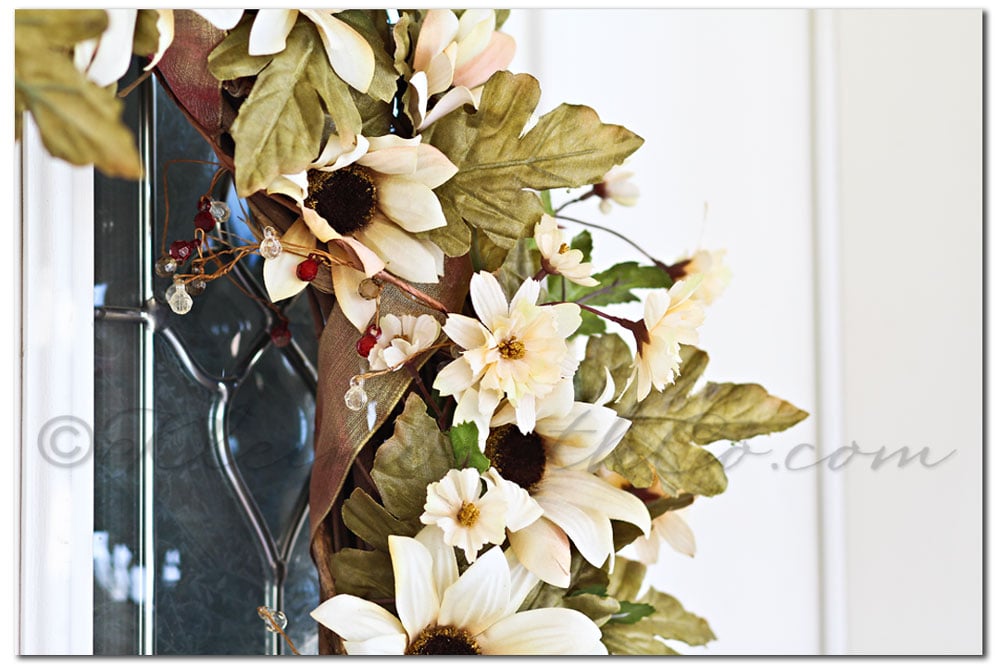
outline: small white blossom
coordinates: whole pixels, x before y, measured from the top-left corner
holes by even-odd
[[[634,174],[619,167],[613,167],[603,178],[601,182],[594,186],[594,192],[601,200],[599,207],[602,213],[608,214],[612,209],[611,202],[624,206],[630,207],[637,204],[640,192],[637,186],[629,180]]]
[[[590,262],[583,262],[583,253],[578,249],[572,249],[564,242],[563,235],[554,218],[548,215],[543,215],[541,219],[535,226],[534,237],[540,253],[543,265],[549,273],[561,275],[574,283],[585,286],[595,286],[600,283],[591,276],[592,268]]]
[[[709,306],[725,289],[732,279],[732,273],[728,266],[724,264],[725,248],[713,251],[699,250],[682,266],[686,276],[702,275],[702,282],[697,291],[691,297]]]
[[[651,291],[646,297],[643,322],[646,335],[644,340],[640,340],[630,379],[637,381],[638,400],[643,400],[653,387],[659,392],[673,382],[681,361],[680,344],[696,344],[698,340],[697,328],[704,320],[703,303],[692,298],[692,294],[699,288],[702,276],[696,275],[684,280],[676,282],[669,290],[659,289]]]
[[[440,334],[440,324],[433,316],[425,314],[417,316],[406,314],[399,316],[388,314],[381,318],[379,325],[381,332],[368,355],[368,359],[371,370],[375,371],[398,367],[405,362],[431,347],[437,340]]]
[[[501,491],[492,485],[480,496],[483,484],[479,472],[475,468],[451,469],[440,481],[428,485],[424,512],[419,519],[426,525],[435,525],[442,530],[445,543],[463,550],[466,560],[470,563],[474,562],[480,548],[487,544],[501,544],[505,538],[505,518],[507,511],[507,504]]]

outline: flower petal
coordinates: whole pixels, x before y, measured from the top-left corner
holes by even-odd
[[[367,92],[373,78],[375,69],[374,53],[368,42],[349,25],[325,11],[315,10],[300,10],[317,25],[330,65],[340,78],[360,92]]]
[[[595,623],[582,613],[572,609],[552,608],[542,608],[521,612],[500,620],[480,635],[477,640],[484,654],[511,655],[565,655],[606,654],[606,649],[601,653],[601,631]]]
[[[410,178],[423,184],[432,189],[436,188],[446,182],[458,172],[458,168],[451,162],[445,154],[435,147],[428,144],[419,144],[417,153],[418,159],[416,169]]]
[[[389,549],[393,567],[397,613],[402,624],[411,640],[423,629],[437,621],[439,606],[439,601],[433,574],[433,566],[430,552],[418,541],[412,538],[392,535],[388,539]]]
[[[108,26],[96,42],[96,49],[88,63],[83,63],[88,78],[99,86],[104,87],[119,80],[127,71],[132,59],[131,45],[137,17],[137,9],[107,9]]]
[[[437,101],[432,109],[427,113],[419,124],[417,130],[421,131],[449,113],[465,105],[476,105],[476,100],[469,89],[464,86],[458,86],[451,89]],[[426,103],[425,101],[421,109],[426,109]]]
[[[519,561],[534,574],[547,583],[564,588],[570,585],[570,564],[571,556],[569,540],[564,531],[544,517],[521,530],[509,532],[508,537],[512,548]]]
[[[376,309],[376,299],[364,299],[358,292],[359,285],[365,277],[363,273],[346,266],[334,264],[331,268],[331,276],[337,302],[345,316],[360,332],[364,332],[375,315]]]
[[[158,14],[156,26],[158,31],[158,43],[156,52],[152,55],[149,63],[144,67],[144,71],[148,71],[156,66],[173,40],[174,36],[174,15],[172,10],[156,10]]]
[[[314,163],[315,167],[322,171],[335,171],[356,162],[366,155],[370,145],[368,139],[361,135],[355,135],[353,143],[349,141],[345,144],[344,140],[338,135],[331,135],[323,150]]]
[[[272,302],[276,302],[290,297],[302,291],[309,283],[298,279],[296,272],[296,266],[304,260],[309,250],[297,250],[293,252],[284,249],[275,259],[265,259],[263,267],[263,276],[265,287]],[[314,237],[304,221],[300,219],[293,224],[281,237],[283,245],[314,248],[316,242]]]
[[[465,630],[475,635],[494,624],[503,616],[510,598],[511,585],[509,568],[501,547],[493,547],[475,561],[446,592],[442,598],[438,622],[443,625],[452,625]]]
[[[310,613],[312,618],[348,641],[361,642],[382,636],[389,636],[403,632],[403,627],[397,618],[380,606],[372,602],[352,595],[340,594],[325,601]]]
[[[344,649],[348,655],[404,655],[407,645],[407,637],[404,632],[391,635],[384,635],[360,642],[343,641]]]
[[[456,41],[460,44],[456,60],[456,68],[460,67],[485,50],[491,39],[492,34],[495,29],[495,11],[491,9],[479,8],[465,10],[459,20],[459,27]]]
[[[583,557],[595,567],[602,567],[608,557],[613,555],[613,537],[610,521],[604,513],[581,507],[574,502],[536,492],[533,496],[543,509],[545,518],[553,522],[563,530]],[[547,479],[543,479],[539,487],[544,487]],[[570,497],[576,500],[575,494]]]
[[[507,507],[506,523],[509,530],[514,531],[521,530],[539,519],[543,513],[542,509],[526,490],[517,484],[503,478],[495,468],[491,467],[483,476],[489,482],[495,485],[504,496]]]
[[[539,421],[535,430],[547,440],[547,457],[549,462],[561,468],[587,471],[606,458],[622,439],[630,426],[630,422],[619,417],[612,408],[574,401],[569,412],[562,416],[551,416]]]
[[[476,313],[481,321],[488,329],[493,330],[495,322],[508,315],[509,306],[500,284],[490,272],[480,271],[472,276],[470,283],[470,296]]]
[[[693,532],[683,517],[677,511],[669,511],[654,520],[655,532],[676,551],[693,558],[696,550],[695,539]]]
[[[511,592],[505,616],[516,613],[528,595],[539,582],[539,578],[518,561],[512,549],[508,549],[505,553],[511,577]]]
[[[459,21],[454,12],[449,9],[429,9],[421,25],[414,51],[413,62],[414,69],[420,71],[426,71],[432,58],[443,51],[454,39],[458,31]]]
[[[425,526],[415,537],[430,553],[433,566],[432,575],[435,589],[440,600],[446,589],[458,580],[459,576],[457,562],[453,548],[445,543],[441,529],[434,526]]]
[[[375,174],[375,182],[377,190],[378,209],[405,230],[415,233],[446,226],[447,222],[438,199],[432,189],[420,182],[399,176],[382,176]]]
[[[494,32],[488,46],[479,54],[468,61],[457,65],[453,77],[453,85],[474,88],[484,83],[495,73],[508,67],[514,57],[516,49],[515,40],[511,36],[501,32]]]
[[[298,15],[298,11],[282,9],[260,9],[253,21],[249,39],[248,52],[250,56],[261,55],[268,55],[282,52],[286,47],[287,38],[295,23]]]
[[[580,508],[611,519],[629,522],[638,527],[648,536],[651,526],[650,515],[642,501],[634,495],[624,490],[617,488],[596,476],[585,472],[568,470],[550,470],[540,485],[540,489],[536,494],[536,499],[546,510],[548,515],[548,498],[571,499],[573,504]]]
[[[358,160],[358,164],[365,166],[381,174],[410,176],[416,172],[419,156],[420,137],[415,137],[408,139],[394,135],[385,135],[368,138],[368,152]]]
[[[409,281],[423,283],[433,283],[438,281],[435,258],[420,241],[391,223],[374,220],[364,231],[356,233],[360,241],[376,252],[383,261],[387,270]]]
[[[244,9],[198,9],[194,11],[218,29],[223,30],[229,30],[235,27],[239,22],[243,14]]]
[[[454,313],[449,313],[443,328],[445,332],[451,340],[464,349],[473,349],[485,346],[490,334],[488,330],[477,320],[467,316]]]

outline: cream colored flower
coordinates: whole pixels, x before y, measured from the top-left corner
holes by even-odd
[[[544,608],[517,612],[535,582],[531,577],[514,573],[500,547],[493,547],[459,576],[454,551],[442,542],[433,529],[425,529],[415,538],[392,536],[388,538],[395,583],[395,606],[398,618],[373,602],[349,595],[337,595],[323,603],[312,612],[312,617],[343,638],[345,650],[351,655],[384,655],[423,654],[471,655],[608,654],[600,640],[601,631],[591,620],[578,611],[562,608]]]
[[[479,471],[473,467],[460,470],[452,469],[440,481],[428,485],[426,502],[420,519],[422,523],[436,526],[442,530],[445,543],[463,550],[467,562],[474,562],[480,548],[487,544],[501,544],[505,538],[505,520],[507,505],[503,493],[494,487],[490,487],[481,495],[482,482]]]
[[[651,533],[650,537],[640,536],[632,543],[638,560],[646,564],[656,563],[659,559],[661,543],[665,542],[677,552],[691,557],[695,556],[695,539],[694,534],[682,515],[683,510],[665,512],[653,520]]]
[[[534,429],[537,408],[563,379],[573,375],[578,364],[566,340],[581,324],[580,309],[576,304],[536,306],[541,284],[531,279],[524,282],[509,303],[495,277],[487,272],[480,272],[472,276],[469,295],[479,320],[455,313],[449,314],[444,327],[445,334],[465,351],[438,374],[433,386],[444,396],[455,396],[459,399],[454,422],[473,421],[483,429],[502,399],[506,398],[515,409],[517,425],[524,434]]]
[[[592,270],[590,262],[583,262],[583,254],[581,250],[571,248],[564,242],[562,233],[553,217],[543,214],[542,218],[534,227],[534,237],[542,258],[542,264],[549,273],[560,275],[575,283],[585,286],[595,286],[600,283],[590,276]]]
[[[700,250],[688,259],[682,258],[672,266],[680,268],[685,276],[702,275],[701,285],[691,297],[700,301],[709,306],[725,289],[731,281],[732,273],[730,269],[724,262],[726,252],[725,248],[712,251]]]
[[[645,339],[638,342],[638,348],[630,379],[637,381],[637,398],[641,401],[650,393],[651,387],[661,392],[666,385],[672,383],[681,361],[680,344],[696,344],[698,340],[697,328],[704,321],[704,310],[701,302],[691,298],[701,283],[701,276],[696,275],[684,280],[676,282],[669,290],[663,289],[652,290],[646,298],[642,323],[645,328]]]
[[[611,169],[603,178],[601,182],[594,186],[594,193],[601,199],[599,207],[603,214],[610,213],[612,209],[611,202],[624,206],[630,207],[636,205],[640,194],[638,188],[630,179],[634,175],[631,171],[626,171],[616,166]]]
[[[440,203],[433,191],[457,172],[457,168],[436,148],[420,142],[420,138],[405,139],[391,135],[369,138],[357,135],[355,145],[343,147],[339,137],[333,134],[317,159],[305,171],[280,176],[269,185],[268,192],[287,195],[298,203],[306,225],[320,242],[351,237],[372,250],[392,273],[413,282],[434,283],[444,271],[444,252],[431,241],[418,238],[413,234],[447,225]],[[335,267],[333,278],[337,298],[349,320],[362,332],[375,314],[375,301],[357,297],[357,287],[365,276],[351,269]]]
[[[396,368],[434,345],[440,334],[441,326],[432,315],[423,314],[416,316],[405,314],[399,316],[388,314],[381,318],[379,325],[380,333],[375,344],[367,356],[371,370],[375,371]]]
[[[513,552],[524,566],[547,583],[562,587],[570,583],[570,541],[589,563],[600,568],[608,560],[613,567],[614,553],[611,519],[633,523],[647,535],[650,530],[650,516],[643,503],[633,495],[610,484],[593,473],[624,437],[631,423],[610,408],[574,401],[572,381],[565,381],[539,408],[537,421],[532,431],[524,435],[514,425],[516,412],[506,403],[492,420],[484,452],[493,467],[485,475],[508,496],[508,535]],[[520,513],[535,511],[534,506],[541,510],[541,518],[532,522],[521,521]],[[518,498],[526,493],[530,500]]]
[[[414,50],[413,65],[414,72],[409,82],[411,88],[410,111],[419,132],[449,112],[465,104],[478,104],[481,87],[495,72],[505,69],[513,59],[515,47],[513,38],[496,30],[495,10],[489,9],[466,9],[460,18],[450,9],[430,9],[423,19]],[[429,113],[427,108],[430,97],[444,92]]]
[[[102,35],[76,44],[74,48],[74,61],[78,69],[99,86],[104,87],[116,82],[127,72],[133,57],[133,41],[138,15],[138,9],[106,9],[109,24]],[[158,63],[173,39],[174,33],[174,19],[172,10],[154,10],[158,13],[156,26],[159,36],[157,49],[144,69],[148,71]]]

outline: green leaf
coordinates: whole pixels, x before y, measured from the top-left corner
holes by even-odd
[[[401,521],[393,516],[362,489],[355,489],[350,497],[344,502],[342,512],[344,523],[353,533],[375,549],[388,552],[388,535],[415,536],[422,526],[418,520]]]
[[[589,231],[584,230],[572,238],[570,245],[571,249],[577,249],[581,251],[583,255],[582,262],[588,262],[592,261],[593,240]]]
[[[393,56],[387,50],[395,47],[389,43],[390,31],[386,12],[382,10],[345,10],[335,16],[352,27],[371,45],[375,58],[375,69],[373,79],[367,92],[370,97],[385,102],[390,102],[396,93],[398,74]]]
[[[249,33],[247,21],[234,29],[209,57],[209,69],[220,81],[256,75],[256,80],[250,93],[241,106],[230,131],[235,144],[234,162],[237,191],[242,197],[264,189],[280,174],[303,171],[319,153],[325,123],[324,115],[330,116],[342,138],[351,137],[362,130],[362,121],[347,85],[330,68],[321,39],[311,22],[300,18],[289,35],[284,50],[272,56],[254,57],[246,55]]]
[[[455,468],[463,468],[472,467],[483,473],[490,467],[490,462],[479,448],[478,426],[473,422],[464,422],[452,427],[449,431],[449,435],[452,445],[454,454]]]
[[[157,51],[159,44],[159,32],[157,25],[159,15],[156,10],[146,9],[139,9],[137,17],[133,41],[133,51],[136,55],[145,56],[151,55]]]
[[[522,134],[537,105],[540,95],[539,83],[529,75],[498,72],[485,84],[478,111],[471,113],[465,109],[458,109],[436,123],[425,139],[443,151],[461,171],[436,191],[440,199],[454,205],[443,207],[449,224],[445,229],[428,232],[428,238],[435,241],[442,236],[455,240],[456,234],[450,228],[467,224],[482,231],[490,242],[503,249],[510,249],[520,239],[528,235],[545,210],[536,192],[554,188],[575,187],[596,182],[614,165],[619,164],[642,144],[642,139],[623,127],[602,123],[596,113],[588,107],[564,104],[544,115],[530,131]]]
[[[613,598],[591,593],[582,593],[564,597],[561,601],[560,606],[581,612],[593,621],[599,627],[614,619],[621,609],[619,602]]]
[[[653,392],[640,403],[636,398],[636,390],[633,385],[613,406],[620,416],[631,421],[633,426],[604,463],[612,470],[622,475],[636,488],[646,488],[654,483],[656,474],[666,491],[673,494],[683,491],[698,495],[713,496],[725,490],[727,481],[722,464],[711,453],[699,446],[722,439],[742,439],[786,429],[805,418],[808,414],[779,398],[771,396],[760,385],[710,384],[696,394],[689,393],[708,365],[708,354],[694,347],[682,346],[680,372],[674,383],[661,392]],[[577,379],[578,396],[595,396],[603,386],[604,367],[609,368],[618,388],[626,386],[632,353],[618,336],[591,337]]]
[[[366,551],[347,547],[335,553],[331,559],[330,568],[333,574],[337,593],[353,595],[367,599],[393,599],[395,595],[393,570],[389,555],[381,551]]]
[[[427,413],[424,404],[418,396],[411,394],[407,399],[402,415],[395,421],[394,434],[377,449],[372,469],[372,475],[386,509],[401,520],[415,519],[423,512],[428,484],[439,481],[453,466],[454,454],[450,440],[438,430],[436,423]]]
[[[611,653],[620,655],[671,654],[676,653],[656,638],[681,641],[692,646],[703,645],[716,638],[703,618],[686,611],[676,598],[651,588],[641,598],[637,598],[646,573],[646,565],[619,557],[616,561],[615,570],[609,577],[608,594],[623,601],[622,609],[633,609],[633,615],[643,614],[639,617],[627,622],[616,622],[614,618],[602,628],[602,640]],[[644,614],[649,608],[653,611]]]
[[[617,264],[606,270],[592,276],[601,283],[593,287],[580,286],[574,283],[568,283],[566,300],[585,303],[592,306],[598,306],[641,301],[631,290],[645,288],[670,288],[672,281],[666,272],[655,266],[641,266],[635,260]]]
[[[555,215],[551,197],[551,190],[544,190],[539,193],[540,198],[543,208],[544,212],[549,215]]]
[[[634,624],[643,618],[651,615],[656,610],[652,605],[625,601],[619,602],[619,611],[611,616],[608,621],[613,623]]]
[[[112,177],[139,178],[142,174],[142,164],[132,133],[121,120],[123,104],[117,97],[113,86],[102,88],[89,81],[74,65],[70,48],[76,42],[100,35],[107,25],[106,13],[102,10],[87,11],[75,10],[17,10],[15,16],[15,114],[26,110],[35,119],[43,145],[50,154],[76,165],[94,164],[97,169]]]

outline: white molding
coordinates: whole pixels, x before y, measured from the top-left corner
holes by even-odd
[[[841,272],[842,268],[839,199],[839,158],[837,46],[836,12],[832,10],[811,10],[812,53],[813,163],[813,194],[814,256],[816,281],[817,383],[817,407],[816,416],[818,431],[817,457],[826,457],[845,444],[843,392],[843,358]],[[819,495],[821,623],[821,647],[824,654],[846,654],[848,633],[846,547],[846,501],[843,471],[830,470],[827,466],[817,466]]]
[[[18,515],[18,651],[22,654],[89,654],[93,652],[93,416],[94,328],[93,323],[94,235],[93,168],[75,167],[49,156],[42,146],[35,126],[25,117],[20,163],[21,280],[19,285],[21,358],[19,384],[21,428],[20,433]]]

